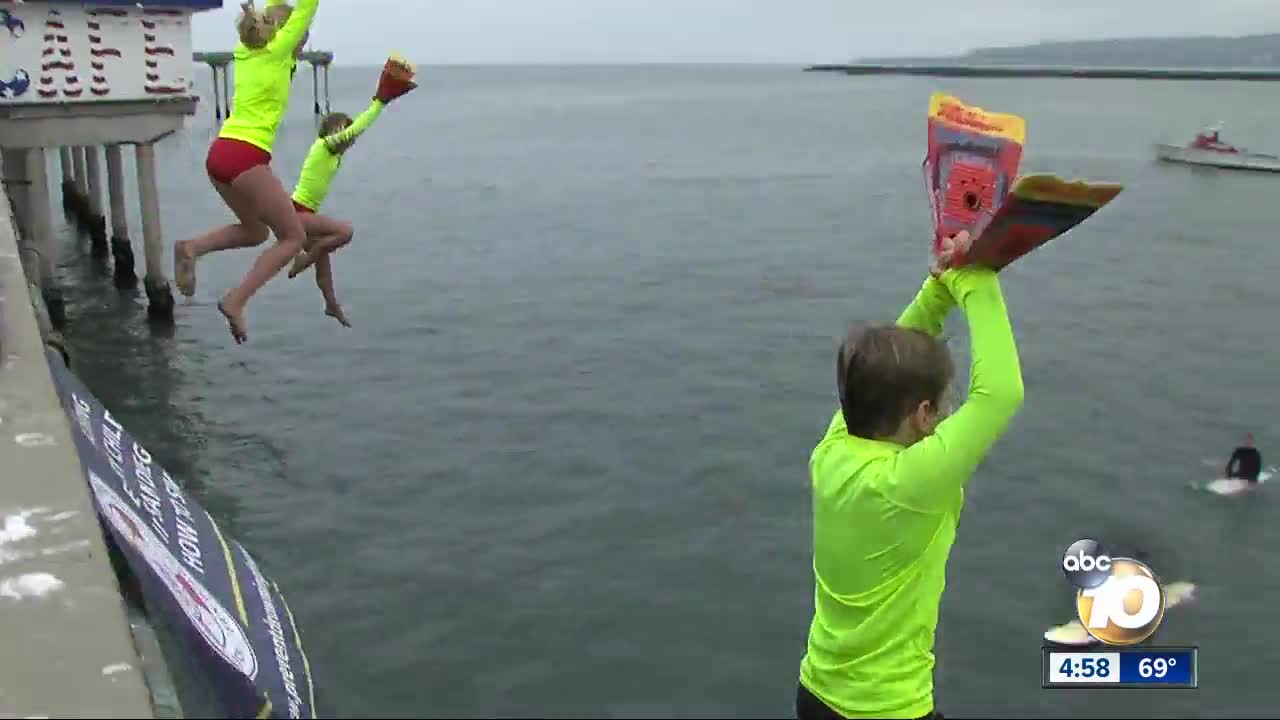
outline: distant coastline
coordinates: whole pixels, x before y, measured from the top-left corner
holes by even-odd
[[[1186,80],[1237,80],[1280,81],[1280,34],[1259,34],[1234,37],[1199,36],[1191,37],[1122,38],[1084,41],[1045,42],[1032,45],[977,49],[957,56],[941,57],[863,58],[849,64],[809,66],[808,71],[843,72],[847,74],[896,74],[981,77],[1054,77]]]
[[[1197,37],[1169,37],[1121,38],[1081,41],[1043,42],[1031,45],[977,49],[957,56],[935,57],[858,58],[852,64],[867,65],[945,65],[949,64],[974,66],[995,65],[1029,65],[1047,67],[1173,68],[1236,69],[1280,69],[1280,34],[1260,34],[1234,37],[1201,36]]]
[[[876,64],[820,65],[807,67],[806,72],[839,72],[850,75],[914,75],[944,77],[1026,77],[1116,79],[1179,80],[1280,81],[1280,67],[1269,69],[1159,68],[1127,67],[1051,67],[1027,65],[969,65],[956,63],[908,64]]]

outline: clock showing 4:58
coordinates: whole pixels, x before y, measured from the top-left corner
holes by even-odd
[[[1051,682],[1066,683],[1102,683],[1117,682],[1119,677],[1119,653],[1104,653],[1056,652],[1051,654],[1050,665]]]
[[[1069,676],[1091,677],[1095,675],[1106,678],[1111,672],[1111,662],[1106,656],[1097,658],[1085,657],[1074,660],[1068,658],[1063,660],[1060,667],[1060,672]]]

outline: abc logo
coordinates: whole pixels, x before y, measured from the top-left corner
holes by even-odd
[[[1096,540],[1082,539],[1071,545],[1063,556],[1062,569],[1067,578],[1078,588],[1076,604],[1078,617],[1091,636],[1109,645],[1133,645],[1148,639],[1159,626],[1163,617],[1166,599],[1163,586],[1150,568],[1142,562],[1130,558],[1112,557]]]

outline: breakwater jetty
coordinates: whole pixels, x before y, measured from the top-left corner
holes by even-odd
[[[1029,65],[966,65],[941,63],[933,64],[904,63],[900,64],[857,64],[815,65],[805,68],[805,72],[830,72],[851,75],[910,75],[944,77],[1039,78],[1114,79],[1224,81],[1251,81],[1280,82],[1280,68],[1269,69],[1263,68],[1249,69],[1084,67],[1033,66]]]

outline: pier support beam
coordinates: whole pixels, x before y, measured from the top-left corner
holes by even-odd
[[[26,176],[29,181],[27,197],[27,212],[30,234],[25,245],[34,257],[33,269],[37,271],[41,291],[52,327],[60,332],[65,328],[66,320],[64,300],[55,278],[56,259],[52,228],[51,207],[48,186],[48,177],[45,148],[39,147],[26,150]]]
[[[74,172],[74,200],[72,209],[79,228],[83,229],[87,227],[88,212],[87,203],[88,188],[87,177],[87,163],[85,150],[84,146],[77,146],[72,149]]]
[[[112,234],[110,240],[110,247],[114,268],[114,283],[118,289],[131,289],[137,287],[137,276],[135,270],[135,259],[129,236],[126,206],[125,186],[123,176],[123,160],[121,146],[117,144],[109,144],[105,148]]]
[[[227,68],[224,64],[222,71],[222,79],[224,107],[225,112],[223,116],[229,119],[233,108],[232,103],[233,97],[231,93],[228,76]]]
[[[155,152],[153,143],[141,143],[136,146],[136,161],[143,230],[144,252],[146,268],[144,287],[148,300],[148,312],[153,320],[172,323],[174,310],[174,299],[167,279],[164,274],[164,249],[161,231],[159,201],[155,165]]]
[[[75,179],[72,148],[67,146],[61,146],[59,152],[61,179],[62,205],[65,213],[69,216],[74,212]]]
[[[91,241],[91,253],[94,258],[102,259],[107,257],[108,253],[105,216],[103,210],[101,164],[98,146],[85,146],[87,177],[87,228]]]

